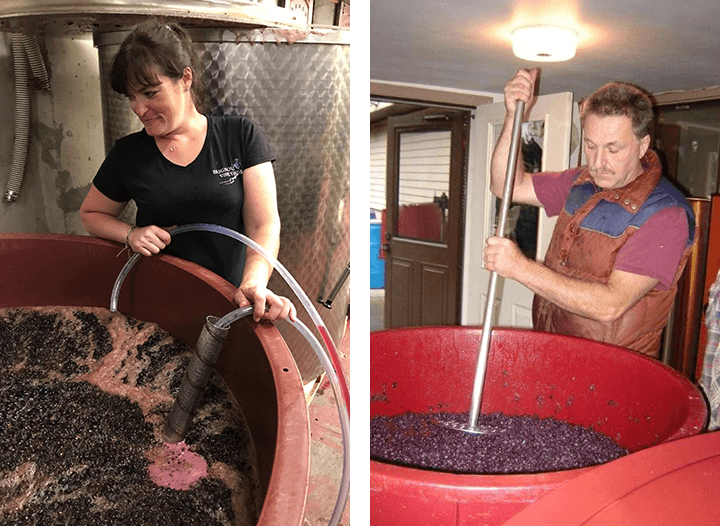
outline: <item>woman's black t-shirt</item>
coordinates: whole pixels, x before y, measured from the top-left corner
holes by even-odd
[[[118,202],[134,200],[137,206],[136,225],[141,226],[156,225],[162,227],[195,223],[206,223],[220,225],[244,234],[242,211],[243,203],[243,170],[255,165],[275,160],[270,146],[262,130],[246,117],[206,115],[208,122],[206,139],[203,148],[195,160],[185,167],[174,164],[161,153],[152,137],[142,130],[118,140],[101,166],[93,181],[96,188],[109,199]],[[244,265],[245,244],[221,234],[206,232],[187,232],[174,237],[164,252],[200,264],[239,287]]]

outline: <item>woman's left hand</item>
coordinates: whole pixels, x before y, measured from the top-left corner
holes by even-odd
[[[250,285],[241,285],[237,290],[234,298],[239,307],[243,307],[253,304],[253,318],[257,323],[262,318],[272,321],[285,319],[289,317],[291,321],[296,321],[296,311],[295,307],[289,299],[285,297],[277,295],[265,287],[260,285],[248,284]]]

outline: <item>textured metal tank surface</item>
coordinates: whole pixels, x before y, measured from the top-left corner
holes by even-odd
[[[208,94],[209,109],[212,113],[246,115],[262,127],[272,146],[277,159],[274,165],[282,227],[279,260],[293,276],[315,305],[334,341],[339,342],[343,334],[349,299],[349,279],[345,282],[329,309],[319,305],[319,299],[326,299],[342,275],[350,258],[349,205],[350,201],[349,116],[350,47],[347,43],[347,31],[285,31],[263,30],[241,31],[189,29],[204,68],[204,81]],[[95,34],[95,44],[98,49],[102,87],[102,101],[106,150],[119,138],[142,128],[125,100],[114,93],[107,84],[108,70],[125,33]],[[304,382],[312,381],[323,370],[311,347],[297,331],[281,323],[277,325],[295,357]],[[300,319],[312,328],[312,323],[280,276],[275,273],[270,282],[270,288],[293,299],[298,308]]]
[[[0,2],[0,30],[5,31],[56,34],[69,34],[86,32],[115,30],[132,26],[151,16],[162,17],[188,26],[245,28],[258,27],[303,27],[307,25],[293,10],[278,7],[277,0],[122,0],[85,0],[81,1],[65,0],[15,0]]]

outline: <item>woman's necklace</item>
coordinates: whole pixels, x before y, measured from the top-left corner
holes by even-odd
[[[170,152],[173,153],[177,150],[178,146],[170,146],[169,149]],[[203,121],[203,126],[204,126],[206,121],[204,120]],[[176,139],[175,137],[176,142],[178,141],[177,137]],[[204,129],[203,128],[203,132],[206,133]],[[174,139],[169,139],[168,142],[171,140],[173,140]],[[204,115],[203,118],[204,119]]]

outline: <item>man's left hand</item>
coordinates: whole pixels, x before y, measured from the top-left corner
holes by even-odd
[[[495,272],[503,277],[517,280],[525,271],[529,260],[524,256],[516,243],[508,238],[493,236],[486,239],[486,247],[484,253],[484,262],[487,269]]]

